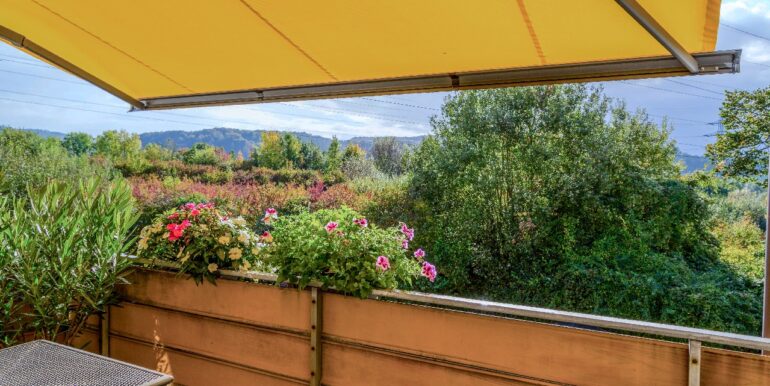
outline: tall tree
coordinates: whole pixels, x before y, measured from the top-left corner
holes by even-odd
[[[402,159],[404,150],[404,146],[397,141],[394,137],[382,137],[375,139],[373,145],[371,153],[375,163],[379,170],[388,175],[398,175],[402,173]]]
[[[300,167],[304,169],[321,170],[324,168],[324,157],[322,152],[318,146],[312,143],[308,142],[302,142],[300,152],[302,156],[303,163]]]
[[[124,130],[109,130],[96,137],[95,145],[95,152],[108,158],[114,161],[130,161],[138,158],[141,152],[141,141],[138,134],[131,134]]]
[[[88,155],[92,153],[94,149],[94,140],[89,134],[80,132],[74,132],[66,134],[62,141],[62,145],[69,153],[77,156],[84,155]]]
[[[289,133],[285,133],[281,138],[280,142],[282,149],[284,157],[286,160],[286,166],[290,168],[301,167],[303,163],[301,149],[301,143],[299,139],[296,135]]]
[[[366,152],[357,144],[349,144],[345,149],[343,153],[342,158],[343,162],[351,160],[360,160],[366,158]]]
[[[259,147],[256,152],[256,157],[253,157],[258,165],[259,166],[275,169],[285,168],[287,161],[281,142],[281,137],[278,132],[271,131],[261,133],[261,141]]]
[[[707,145],[707,156],[717,165],[716,169],[724,175],[756,179],[767,174],[768,160],[768,151],[770,147],[770,87],[749,91],[728,91],[720,109],[721,123],[725,131],[717,133],[717,142]]]
[[[326,160],[325,171],[330,172],[339,171],[341,167],[342,161],[342,157],[340,151],[340,143],[336,136],[334,136],[327,151],[325,155]]]

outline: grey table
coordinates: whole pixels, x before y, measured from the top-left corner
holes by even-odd
[[[38,340],[0,350],[0,386],[92,386],[112,386],[165,385],[174,381],[171,376],[113,359],[45,340]]]

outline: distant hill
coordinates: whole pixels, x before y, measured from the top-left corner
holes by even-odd
[[[223,148],[227,151],[242,152],[246,157],[254,146],[259,145],[263,131],[259,130],[245,130],[226,128],[215,128],[195,131],[169,131],[145,133],[139,135],[144,146],[153,143],[168,147],[183,148],[188,148],[196,143],[202,142]],[[301,141],[315,144],[323,150],[328,149],[332,139],[316,135],[300,132],[293,132]],[[368,152],[371,148],[375,137],[356,137],[340,141],[343,148],[351,143],[357,144]],[[414,137],[395,137],[400,142],[412,146],[418,144],[423,140],[424,136]]]
[[[688,154],[677,152],[676,157],[678,161],[682,161],[685,166],[684,174],[688,174],[696,171],[704,169],[704,166],[708,171],[713,167],[707,157]]]
[[[64,138],[66,134],[64,133],[45,130],[33,129],[25,129],[25,130],[33,132],[37,134],[42,137],[46,138],[53,137],[58,139],[62,139]]]

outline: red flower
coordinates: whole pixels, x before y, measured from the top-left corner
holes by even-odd
[[[185,220],[179,224],[172,223],[167,225],[167,229],[169,230],[169,238],[168,236],[169,241],[173,242],[182,237],[184,231],[190,224],[189,220]]]
[[[198,209],[193,209],[190,211],[190,215],[192,216],[196,216],[200,214],[200,210]]]

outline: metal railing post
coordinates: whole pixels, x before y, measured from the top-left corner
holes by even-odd
[[[100,354],[106,356],[110,356],[109,332],[110,328],[110,306],[108,305],[104,313],[100,317],[100,351],[99,349]]]
[[[689,340],[689,356],[688,365],[689,369],[688,382],[688,386],[700,386],[701,360],[701,342],[696,340]]]
[[[322,370],[322,343],[321,339],[322,329],[323,310],[322,303],[322,292],[316,287],[311,287],[311,294],[310,333],[310,373],[311,377],[310,386],[321,386]]]

